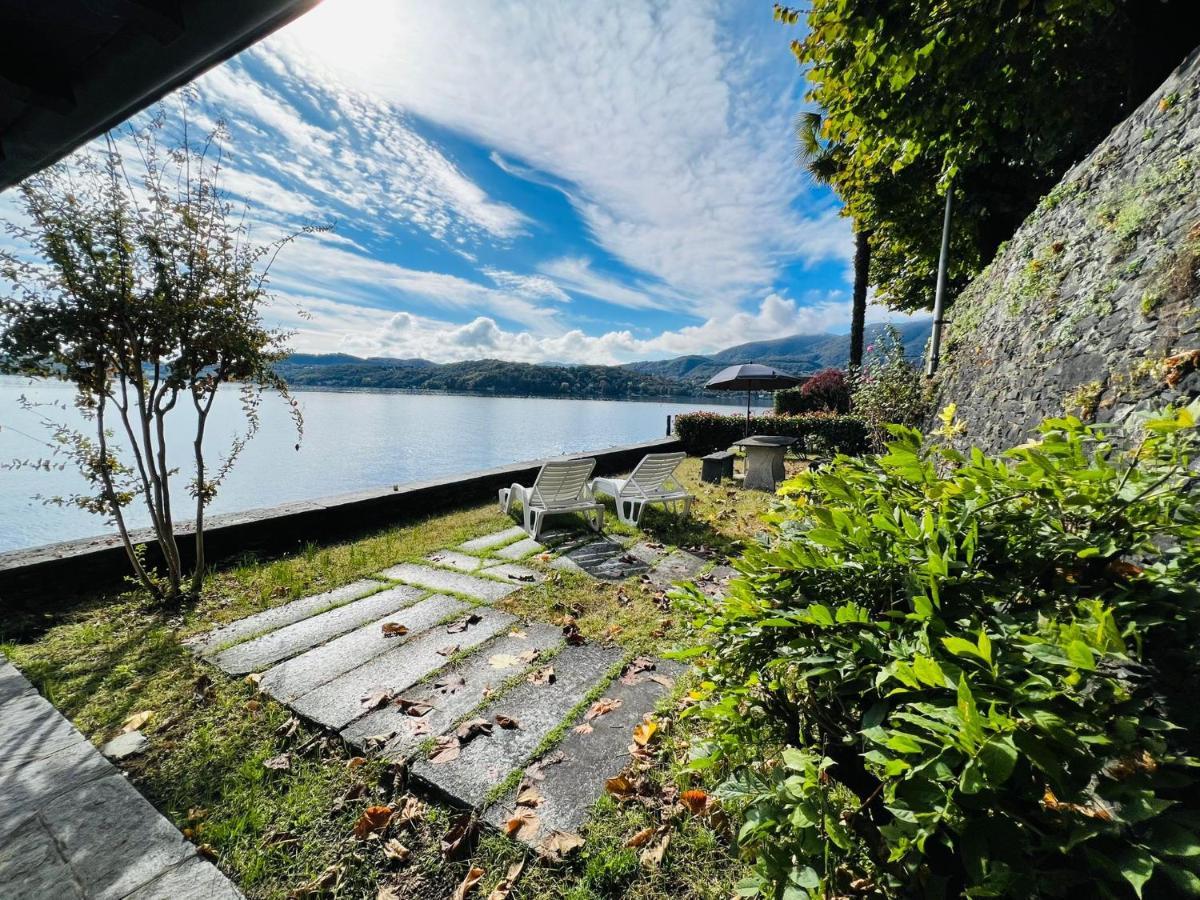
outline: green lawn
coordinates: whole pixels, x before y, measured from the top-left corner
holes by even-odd
[[[8,623],[1,650],[97,745],[116,735],[130,715],[148,711],[149,752],[124,764],[132,782],[252,897],[286,897],[323,881],[331,895],[350,897],[447,897],[473,865],[486,871],[472,896],[484,897],[523,856],[522,845],[486,831],[469,857],[446,862],[439,847],[455,813],[428,805],[414,821],[390,832],[412,853],[406,864],[389,860],[380,841],[355,841],[352,826],[368,804],[397,803],[405,794],[405,773],[379,760],[352,761],[353,751],[333,735],[292,720],[289,712],[244,680],[231,678],[192,657],[180,640],[225,622],[329,588],[512,524],[491,503],[415,522],[348,543],[311,547],[295,555],[273,560],[247,559],[211,574],[200,601],[185,610],[158,610],[138,593],[104,596],[37,622]],[[688,735],[673,729],[673,708],[687,687],[683,684],[659,715],[660,732],[650,759],[641,763],[645,802],[600,801],[582,848],[558,864],[529,858],[512,898],[656,897],[725,898],[745,872],[731,853],[725,824],[696,818],[675,801],[672,762],[685,752]],[[662,598],[635,581],[618,586],[561,573],[499,604],[515,614],[548,622],[572,614],[589,641],[611,640],[633,653],[660,653],[678,644],[687,626]],[[730,553],[763,528],[759,518],[770,506],[769,496],[698,483],[699,460],[687,460],[682,477],[698,497],[691,520],[682,523],[655,512],[647,513],[644,538],[682,547],[702,545]],[[668,827],[645,846],[651,847],[671,835],[661,864],[642,863],[640,850],[624,846],[631,836],[660,824]],[[290,770],[268,770],[263,761],[290,752]],[[610,514],[606,529],[613,534],[635,537]]]

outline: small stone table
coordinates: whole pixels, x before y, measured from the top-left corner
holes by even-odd
[[[775,491],[777,482],[785,479],[784,456],[787,448],[796,442],[797,438],[782,436],[756,435],[738,441],[733,445],[746,449],[746,470],[743,484],[745,488],[771,492]]]

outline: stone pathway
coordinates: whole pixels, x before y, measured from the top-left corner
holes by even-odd
[[[644,542],[628,548],[612,539],[555,530],[534,541],[516,526],[429,554],[423,561],[397,564],[367,579],[223,626],[190,642],[192,650],[232,675],[261,672],[260,688],[307,719],[337,732],[352,746],[392,761],[408,761],[414,787],[454,806],[478,810],[485,821],[502,828],[514,814],[519,785],[536,777],[541,800],[535,816],[523,807],[519,838],[536,847],[553,832],[579,830],[606,781],[624,768],[632,729],[669,691],[682,668],[643,658],[630,663],[618,647],[567,643],[560,627],[524,622],[492,605],[546,575],[520,562],[537,554],[552,566],[608,580],[643,577],[659,588],[698,573],[706,561],[680,550],[665,555],[661,546]],[[603,697],[599,716],[591,704]]]
[[[0,657],[0,798],[0,895],[8,900],[65,900],[79,898],[150,900],[234,900],[243,896],[214,865],[198,856],[192,844],[147,802],[120,772],[9,663]],[[321,609],[322,602],[312,602],[311,609]]]

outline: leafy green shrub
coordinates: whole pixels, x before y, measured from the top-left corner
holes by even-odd
[[[930,411],[931,394],[921,369],[906,357],[903,342],[896,328],[889,326],[876,342],[867,346],[867,357],[862,367],[850,370],[851,412],[866,421],[874,448],[881,449],[886,441],[890,424],[913,426],[921,424]]]
[[[798,448],[854,454],[863,452],[867,445],[867,429],[860,419],[850,416],[821,413],[803,415],[765,415],[752,417],[750,433],[797,437],[799,441]],[[719,449],[724,450],[745,436],[745,417],[737,415],[723,415],[707,412],[694,412],[676,416],[674,429],[689,455],[702,455]]]
[[[844,414],[848,413],[850,408],[850,389],[844,371],[834,368],[827,368],[815,374],[799,387],[778,391],[774,395],[774,410],[777,414],[790,415],[814,412],[832,412]]]
[[[705,681],[688,713],[709,723],[693,749],[688,769],[719,784],[714,793],[742,816],[739,846],[755,860],[758,882],[744,884],[742,894],[792,898],[846,896],[1063,896],[1200,895],[1200,808],[1192,747],[1198,722],[1200,561],[1196,403],[1146,420],[1133,449],[1120,450],[1103,429],[1072,418],[1046,420],[1037,438],[994,459],[976,450],[963,454],[899,425],[882,457],[846,458],[787,482],[773,542],[747,548],[726,599],[710,599],[692,587],[675,594],[694,614],[696,646],[680,655],[699,660]],[[952,413],[941,432],[953,432]]]

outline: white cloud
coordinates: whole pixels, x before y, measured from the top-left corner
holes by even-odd
[[[764,60],[761,43],[726,41],[722,27],[728,10],[713,0],[558,5],[532,1],[497,4],[474,0],[459,3],[328,0],[269,42],[292,71],[333,72],[358,89],[439,124],[469,134],[495,150],[492,160],[515,174],[533,168],[571,187],[566,191],[598,243],[621,260],[682,296],[693,311],[734,310],[744,298],[770,288],[785,261],[847,260],[852,252],[850,229],[827,200],[809,199],[806,215],[796,209],[807,190],[791,156],[790,123],[797,95],[778,66],[786,57],[786,35],[779,34],[780,56]]]

